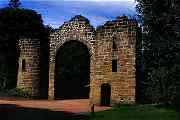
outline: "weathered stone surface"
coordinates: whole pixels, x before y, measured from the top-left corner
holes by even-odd
[[[90,98],[91,98],[92,103],[99,104],[100,104],[100,94],[101,86],[103,83],[107,83],[111,85],[111,104],[124,103],[134,103],[135,101],[135,87],[136,83],[135,76],[135,54],[136,34],[136,30],[137,24],[133,21],[128,19],[128,18],[124,16],[122,17],[118,17],[116,20],[108,22],[103,26],[96,30],[96,35],[95,64],[96,62],[95,69],[95,75],[94,82],[92,82],[91,94]],[[112,59],[117,59],[117,72],[112,72]],[[113,40],[116,45],[116,50],[113,50]]]
[[[101,84],[108,83],[111,87],[111,105],[119,103],[135,103],[135,89],[136,83],[135,70],[135,58],[136,30],[137,24],[134,20],[130,20],[125,16],[119,17],[115,20],[108,22],[102,26],[98,27],[96,30],[92,27],[87,19],[82,16],[76,16],[69,21],[64,23],[59,29],[54,32],[50,34],[50,40],[49,73],[49,99],[54,99],[54,87],[55,65],[56,53],[63,44],[69,41],[74,40],[81,42],[86,45],[89,50],[91,56],[90,71],[90,91],[89,96],[91,104],[100,104],[101,98]],[[26,40],[20,40],[21,43],[21,51],[20,60],[23,59],[23,55],[27,60],[31,60],[27,63],[36,63],[32,70],[32,67],[28,68],[29,72],[23,73],[19,68],[18,82],[18,86],[26,88],[33,89],[38,86],[38,82],[33,82],[39,80],[38,76],[33,73],[39,73],[38,63],[39,57],[32,57],[35,56],[39,56],[39,48],[38,44],[33,48],[30,46],[34,46],[34,43],[28,42],[21,42]],[[117,60],[117,72],[112,72],[112,61],[113,59]],[[34,91],[32,94],[38,94],[38,90]],[[113,48],[114,44],[117,47]]]
[[[39,90],[40,72],[40,44],[39,40],[35,39],[25,38],[23,38],[19,40],[19,46],[20,52],[19,63],[18,78],[17,87],[23,89],[28,92],[30,92],[28,93],[34,97],[38,97],[39,95]],[[22,62],[25,61],[24,63]],[[23,67],[24,65],[24,69]]]

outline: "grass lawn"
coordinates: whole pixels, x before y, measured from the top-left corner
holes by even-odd
[[[115,107],[111,110],[103,111],[104,112],[99,112],[95,113],[94,117],[91,117],[91,120],[177,120],[177,112],[176,114],[175,110],[162,108],[158,108],[151,105],[130,105],[132,106],[125,105],[121,105],[123,106]]]

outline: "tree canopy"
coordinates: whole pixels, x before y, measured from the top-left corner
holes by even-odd
[[[14,8],[18,8],[21,4],[22,3],[18,0],[10,0],[9,3],[9,7]]]
[[[1,53],[0,51],[1,61],[0,59],[1,64],[6,65],[4,66],[5,67],[1,66],[0,67],[4,67],[1,70],[2,75],[0,75],[1,79],[5,82],[0,81],[1,82],[0,84],[3,84],[3,89],[6,88],[10,88],[15,87],[16,83],[17,73],[18,63],[17,63],[19,55],[17,46],[16,44],[20,37],[33,38],[37,38],[42,41],[47,42],[48,37],[47,36],[48,32],[46,28],[43,24],[43,21],[41,15],[36,12],[36,11],[28,9],[21,8],[17,7],[19,6],[19,1],[17,0],[11,0],[9,4],[11,4],[10,7],[2,8],[0,10],[0,43],[1,43],[0,47]]]
[[[176,93],[176,89],[177,71],[179,70],[180,66],[179,62],[180,50],[179,46],[177,46],[178,39],[177,36],[176,25],[177,27],[176,15],[177,11],[175,5],[175,1],[173,0],[153,0],[149,1],[145,0],[138,0],[137,9],[139,17],[142,21],[142,25],[143,31],[142,35],[143,37],[141,43],[142,48],[144,49],[143,54],[141,60],[143,60],[144,76],[144,80],[143,78],[142,83],[144,86],[144,91],[145,95],[144,97],[155,103],[172,103],[175,97]]]

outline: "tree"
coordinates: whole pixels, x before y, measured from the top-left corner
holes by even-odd
[[[177,35],[177,31],[175,29],[177,25],[176,18],[176,13],[177,13],[174,0],[153,0],[149,1],[145,0],[136,0],[138,1],[137,8],[139,18],[142,20],[143,32],[143,36],[145,36],[143,39],[143,43],[144,43],[143,47],[145,48],[143,55],[145,68],[144,69],[144,76],[145,76],[143,80],[145,87],[144,86],[145,95],[151,102],[160,103],[173,103],[171,102],[175,99],[176,91],[176,76],[177,72],[175,72],[179,67],[180,64],[178,58],[180,55],[180,49],[177,45],[178,39]]]
[[[9,7],[12,8],[19,8],[19,7],[21,4],[22,3],[18,0],[10,0],[9,3]]]
[[[4,66],[0,66],[0,73],[2,72],[4,74],[0,74],[0,78],[1,82],[0,84],[3,89],[8,89],[16,87],[16,82],[18,65],[18,61],[19,53],[16,44],[20,37],[35,38],[37,38],[41,40],[41,44],[47,43],[48,45],[47,37],[48,32],[43,24],[43,22],[40,14],[36,13],[36,11],[30,10],[29,9],[17,8],[16,9],[8,7],[9,8],[4,8],[0,9],[0,44],[0,55],[0,59],[1,65],[5,65]]]

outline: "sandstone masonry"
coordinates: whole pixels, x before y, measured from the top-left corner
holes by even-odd
[[[103,84],[107,84],[111,86],[110,103],[111,105],[119,103],[135,103],[135,94],[136,80],[135,71],[136,73],[135,64],[135,56],[137,24],[136,21],[128,19],[126,16],[119,17],[115,20],[109,21],[102,26],[98,27],[96,30],[90,25],[89,20],[82,16],[78,15],[73,18],[69,21],[64,23],[59,29],[50,34],[49,48],[50,46],[49,63],[49,87],[48,91],[49,99],[54,99],[55,64],[56,54],[60,47],[65,43],[73,40],[78,41],[86,45],[89,50],[90,56],[90,91],[89,96],[91,104],[101,104],[101,89]],[[28,89],[33,96],[39,96],[39,74],[40,70],[39,65],[39,53],[40,44],[34,39],[26,39],[28,38],[19,40],[20,52],[19,66],[18,79],[18,87]],[[24,63],[21,61],[26,60],[25,65],[25,70],[23,71]]]

